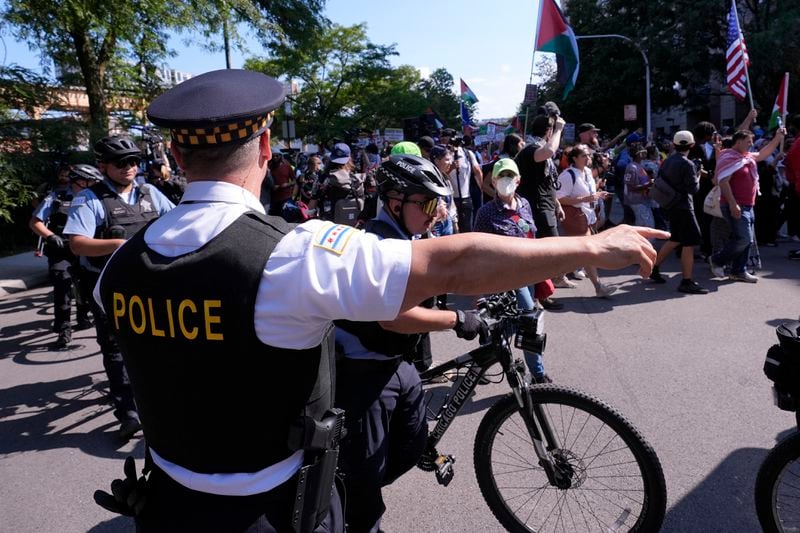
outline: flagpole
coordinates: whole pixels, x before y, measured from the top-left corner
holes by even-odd
[[[783,110],[781,121],[784,128],[786,127],[786,118],[788,114],[788,92],[789,72],[786,72],[784,77],[783,88],[783,101],[781,103]],[[785,135],[780,144],[780,151],[779,153],[783,154],[785,146]]]
[[[749,53],[747,59],[743,58],[743,64],[745,72],[746,79],[750,105],[751,110],[755,108],[749,75],[748,63],[749,59]],[[738,16],[738,9],[736,5],[736,0],[732,0],[732,3],[735,14],[740,35],[739,36],[743,42],[743,33],[741,24],[740,20]]]

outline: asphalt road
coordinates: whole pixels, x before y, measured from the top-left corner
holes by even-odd
[[[636,278],[632,270],[603,276],[620,290],[609,300],[594,299],[588,280],[575,289],[558,291],[565,310],[547,314],[548,345],[544,360],[548,371],[557,382],[582,389],[619,408],[649,440],[662,460],[669,496],[664,532],[758,532],[753,503],[753,484],[758,467],[769,449],[793,428],[794,417],[772,406],[770,384],[761,371],[766,350],[775,341],[774,326],[800,314],[800,263],[784,259],[791,245],[783,244],[778,249],[761,249],[765,268],[757,285],[708,281],[708,268],[698,264],[696,279],[713,289],[707,296],[690,296],[675,292],[677,264],[673,258],[662,270],[671,280],[661,287]],[[131,520],[110,514],[93,503],[92,492],[121,474],[123,458],[129,454],[142,455],[141,439],[122,445],[115,438],[116,425],[102,394],[107,385],[93,331],[77,332],[71,350],[58,352],[48,350],[55,337],[49,330],[52,317],[47,288],[17,293],[0,300],[0,532],[133,532]],[[481,386],[448,431],[438,449],[457,456],[455,480],[447,487],[438,486],[433,475],[415,469],[386,490],[387,508],[383,526],[387,532],[496,531],[502,530],[482,499],[475,478],[471,455],[476,427],[488,408],[509,389],[503,383]],[[451,332],[434,335],[435,358],[442,360],[467,350],[472,344],[458,340]]]

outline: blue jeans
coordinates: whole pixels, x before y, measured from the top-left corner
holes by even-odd
[[[741,274],[745,272],[749,252],[754,236],[754,214],[752,206],[741,206],[741,218],[735,219],[731,214],[729,204],[722,204],[721,209],[723,216],[730,226],[731,236],[722,250],[712,255],[713,264],[722,265],[731,264],[731,274]]]
[[[543,364],[543,356],[539,353],[523,350],[523,354],[527,365],[531,373],[537,378],[541,377],[546,373]],[[517,303],[519,308],[525,310],[530,310],[534,309],[534,300],[532,295],[535,294],[533,286],[529,287],[523,287],[515,291],[517,296]]]

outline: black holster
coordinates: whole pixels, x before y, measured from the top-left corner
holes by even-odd
[[[338,457],[338,445],[343,433],[344,417],[344,410],[335,408],[327,411],[321,421],[308,417],[300,417],[290,429],[288,443],[291,450],[304,449],[305,463],[298,473],[298,481],[292,519],[292,526],[294,533],[309,533],[316,529],[328,514],[333,490]]]

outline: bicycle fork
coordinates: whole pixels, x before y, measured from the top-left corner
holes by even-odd
[[[528,385],[513,388],[514,394],[520,407],[520,414],[531,438],[535,452],[539,460],[539,465],[544,469],[550,484],[561,489],[569,489],[572,485],[573,469],[567,460],[562,461],[558,460],[557,453],[561,448],[547,416],[541,407],[533,404],[528,393]]]

